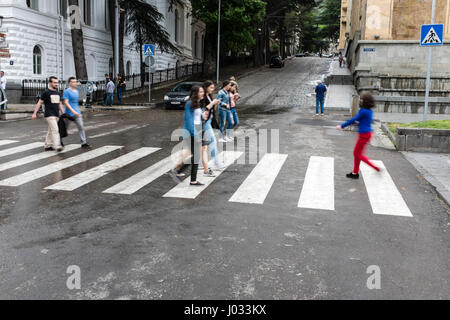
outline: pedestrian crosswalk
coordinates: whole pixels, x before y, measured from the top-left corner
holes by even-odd
[[[155,163],[154,158],[160,159],[164,152],[161,148],[145,147],[125,153],[122,146],[104,146],[88,151],[82,150],[79,145],[68,145],[63,152],[45,152],[41,150],[35,154],[20,157],[19,153],[44,147],[42,143],[26,144],[9,149],[8,144],[19,143],[15,141],[0,140],[0,146],[7,146],[0,150],[0,157],[8,155],[17,155],[17,159],[2,163],[0,162],[0,187],[18,187],[72,167],[83,164],[97,158],[96,163],[103,163],[92,168],[82,169],[71,177],[65,177],[50,186],[43,186],[45,190],[64,191],[74,191],[130,166],[139,160],[152,162],[147,168],[122,180],[113,186],[106,186],[104,191],[99,189],[102,194],[133,195],[168,173],[181,155],[180,151]],[[303,183],[298,186],[298,198],[283,204],[292,208],[307,209],[319,212],[336,211],[335,198],[337,193],[342,192],[335,185],[335,158],[329,157],[311,156],[304,177]],[[290,156],[286,154],[266,153],[234,191],[226,193],[226,201],[231,203],[264,206],[270,193],[275,192],[274,183],[283,179],[281,174]],[[413,216],[403,197],[382,161],[374,162],[383,169],[380,174],[363,164],[361,170],[363,181],[359,185],[365,187],[373,214],[406,217]],[[205,177],[200,169],[197,180],[204,186],[191,187],[189,177],[177,185],[168,185],[166,190],[161,190],[161,197],[194,200],[209,189],[217,180],[226,180],[230,176],[221,178],[223,173],[229,171],[231,166],[238,166],[237,162],[245,153],[238,151],[223,151],[219,156],[224,166],[224,171],[216,171],[216,177]],[[37,165],[46,158],[54,162],[14,176],[8,175],[8,170],[27,165]],[[110,158],[101,162],[100,157]],[[113,151],[122,150],[119,155]]]

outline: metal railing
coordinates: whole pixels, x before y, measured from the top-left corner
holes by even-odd
[[[149,76],[151,76],[151,80],[153,85],[162,84],[168,82],[173,81],[197,74],[203,73],[203,63],[196,63],[177,67],[155,71],[150,74],[146,73],[143,78],[140,74],[136,74],[125,76],[126,85],[123,89],[123,93],[130,93],[139,91],[147,85],[149,80]],[[105,97],[106,87],[106,80],[102,81],[88,81],[84,80],[79,87],[80,95],[80,101],[86,99],[88,104],[95,102],[103,101]],[[35,98],[48,88],[48,80],[36,79],[24,79],[22,82],[22,96]],[[67,88],[67,81],[60,81],[59,89],[61,93]],[[144,84],[142,84],[142,80],[144,80]]]

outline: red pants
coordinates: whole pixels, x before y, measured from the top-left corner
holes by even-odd
[[[367,164],[371,167],[378,171],[379,171],[379,168],[372,163],[369,158],[367,158],[364,154],[365,149],[367,145],[370,141],[372,137],[372,133],[370,132],[368,133],[360,133],[354,151],[354,169],[353,173],[358,174],[360,170],[360,165],[361,161],[365,162]]]

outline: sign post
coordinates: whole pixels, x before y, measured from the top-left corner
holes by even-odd
[[[151,88],[152,84],[151,73],[151,68],[153,64],[153,61],[152,56],[153,58],[155,54],[154,45],[152,44],[148,44],[144,45],[144,55],[149,57],[149,99],[149,103],[151,103]]]
[[[427,68],[426,89],[425,99],[424,116],[424,122],[428,121],[427,120],[428,109],[429,101],[429,94],[431,83],[431,75],[432,53],[432,46],[443,46],[443,38],[444,24],[434,24],[435,13],[436,7],[436,0],[433,0],[432,4],[432,8],[431,25],[422,25],[421,30],[421,46],[428,46],[428,64]]]

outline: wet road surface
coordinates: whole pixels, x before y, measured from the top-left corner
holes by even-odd
[[[352,169],[352,149],[357,134],[349,131],[339,132],[332,128],[346,118],[345,112],[329,114],[322,118],[315,118],[312,97],[313,83],[329,70],[330,59],[300,58],[288,62],[285,69],[265,69],[240,80],[239,86],[243,101],[238,105],[241,123],[236,137],[260,133],[260,152],[248,147],[227,145],[223,152],[244,152],[238,161],[233,163],[204,190],[190,199],[163,197],[177,186],[167,174],[156,175],[151,182],[128,194],[103,193],[165,160],[178,142],[169,140],[173,130],[182,127],[182,111],[158,109],[130,112],[85,113],[85,124],[92,150],[80,150],[76,130],[65,141],[66,146],[74,143],[73,150],[43,158],[36,158],[42,147],[20,147],[43,141],[46,133],[44,120],[1,123],[2,139],[16,141],[0,146],[0,244],[0,299],[29,299],[429,299],[449,299],[449,210],[415,169],[397,151],[373,146],[368,149],[370,157],[383,162],[387,170],[381,180],[368,174],[358,181],[349,181],[342,177]],[[68,266],[77,265],[81,271],[81,290],[69,290],[66,285]],[[369,266],[379,266],[381,289],[368,290]],[[86,154],[108,146],[114,147],[90,157]],[[146,175],[127,186],[132,188],[137,182],[150,178]],[[282,155],[271,160],[266,153]],[[136,152],[135,158],[120,158]],[[46,188],[59,185],[54,191]],[[384,188],[393,191],[385,195]]]

